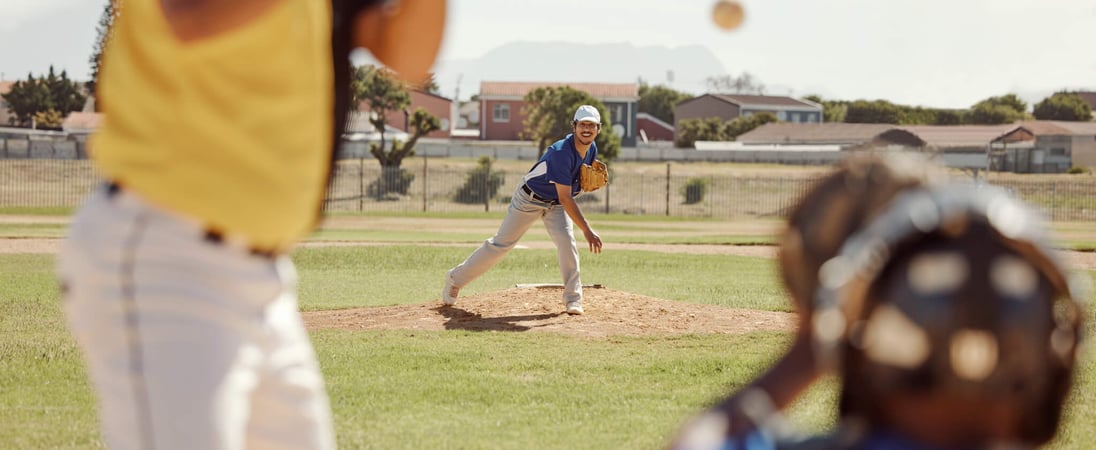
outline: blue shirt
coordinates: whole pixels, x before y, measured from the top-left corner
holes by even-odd
[[[569,134],[564,138],[555,142],[547,148],[544,154],[524,177],[525,183],[533,192],[544,199],[559,200],[555,184],[571,185],[572,197],[576,196],[581,192],[580,175],[580,168],[582,164],[591,164],[597,157],[598,151],[595,142],[591,144],[584,158],[580,158],[574,144],[574,134]]]

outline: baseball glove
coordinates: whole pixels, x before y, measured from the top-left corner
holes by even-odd
[[[599,160],[595,160],[591,165],[582,164],[580,171],[580,182],[582,191],[587,192],[591,192],[601,188],[608,184],[608,177],[607,166]]]

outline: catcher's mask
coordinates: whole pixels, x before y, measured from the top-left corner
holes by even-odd
[[[1044,221],[1033,210],[1001,189],[963,185],[946,185],[911,189],[898,195],[883,212],[846,240],[839,254],[822,265],[811,324],[819,362],[843,370],[842,415],[872,415],[872,400],[885,392],[942,392],[964,398],[1002,398],[1024,413],[1016,432],[1025,443],[1041,443],[1051,439],[1057,428],[1061,407],[1069,388],[1081,334],[1083,310],[1078,301],[1085,298],[1087,279],[1067,273],[1048,244]]]
[[[882,211],[898,193],[914,187],[943,182],[948,177],[940,168],[920,156],[901,153],[855,154],[838,163],[837,170],[816,182],[790,212],[787,226],[780,239],[779,265],[784,284],[794,300],[797,313],[806,318],[812,314],[814,296],[819,287],[818,273],[821,265],[837,254],[846,238],[867,224]]]

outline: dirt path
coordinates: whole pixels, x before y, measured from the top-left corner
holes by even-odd
[[[694,304],[644,296],[607,287],[588,287],[584,290],[586,315],[572,316],[564,314],[560,287],[516,288],[462,297],[454,307],[443,307],[439,299],[429,303],[395,306],[306,312],[302,315],[309,329],[376,330],[380,329],[441,330],[453,329],[505,332],[548,332],[582,337],[639,336],[711,333],[737,334],[758,331],[791,330],[795,327],[795,314]],[[773,258],[777,254],[774,246],[616,244],[608,244],[604,250],[635,250],[695,254],[721,254]],[[61,239],[0,239],[0,253],[57,253]],[[1078,267],[1096,271],[1096,253],[1067,252],[1067,257]],[[388,245],[392,243],[347,242],[305,242],[302,247]],[[553,248],[551,242],[530,242],[525,248]],[[471,247],[475,244],[420,244]]]

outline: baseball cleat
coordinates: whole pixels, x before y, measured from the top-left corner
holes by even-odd
[[[454,285],[450,275],[447,272],[445,286],[442,292],[442,298],[444,306],[451,306],[456,303],[460,288]]]
[[[572,315],[583,315],[584,311],[581,305],[577,302],[572,302],[567,304],[566,313]]]

